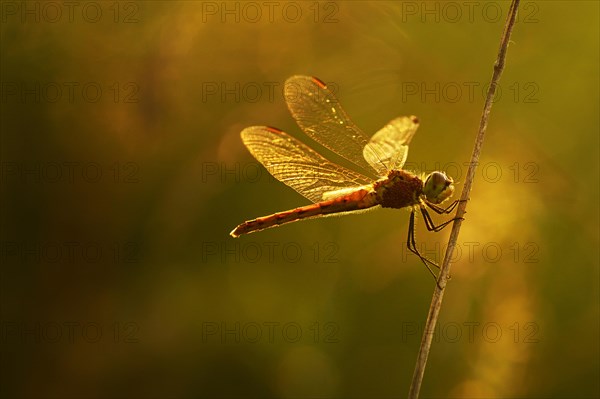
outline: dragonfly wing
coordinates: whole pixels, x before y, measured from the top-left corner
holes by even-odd
[[[367,162],[362,155],[365,147],[368,143],[368,137],[350,119],[326,84],[314,77],[297,75],[286,80],[284,87],[284,93],[289,110],[301,129],[310,137],[325,147],[356,165],[367,172],[381,176],[378,169],[373,169],[372,164]]]
[[[368,144],[365,148],[363,154],[366,160],[376,169],[382,167],[388,170],[397,169],[401,169],[405,162],[408,154],[408,146],[419,125],[418,117],[412,116],[402,116],[394,119],[373,135]]]
[[[304,144],[282,131],[271,127],[261,126],[255,126],[244,129],[241,134],[242,140],[253,156],[276,178],[313,202],[319,202],[323,200],[323,193],[337,191],[345,188],[362,186],[370,184],[372,180],[358,173],[332,163]]]

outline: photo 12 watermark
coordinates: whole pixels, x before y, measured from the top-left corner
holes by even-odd
[[[339,2],[327,1],[204,1],[201,4],[201,23],[208,23],[236,24],[245,23],[285,23],[294,24],[302,22],[310,22],[316,24],[334,24],[340,22],[340,8]]]
[[[420,1],[402,1],[397,3],[401,13],[400,22],[405,23],[417,22],[424,23],[499,23],[505,20],[509,2],[495,1],[432,1],[422,0]],[[526,23],[531,24],[540,22],[540,9],[538,3],[531,1],[527,1],[522,4],[520,12],[517,15],[517,23]]]
[[[141,262],[141,247],[139,243],[132,241],[115,241],[111,242],[89,241],[18,241],[2,240],[0,244],[0,259],[6,264],[23,264],[27,263],[42,264],[92,264],[109,262],[116,264],[137,263]]]
[[[3,81],[0,86],[0,99],[3,104],[36,104],[45,103],[52,104],[56,103],[73,104],[94,104],[102,102],[107,102],[117,104],[140,103],[140,86],[137,82],[129,81],[122,82],[118,81],[107,82],[87,81],[74,81]]]
[[[438,323],[434,331],[433,342],[458,343],[474,343],[478,342],[491,343],[496,343],[502,341],[529,344],[536,344],[540,342],[540,338],[539,334],[540,330],[539,325],[535,322],[530,321],[524,322],[517,322],[507,325],[491,321],[486,322],[466,321],[461,322],[450,322]],[[424,326],[422,323],[410,322],[401,322],[401,342],[416,342],[420,341],[424,331]]]
[[[496,242],[468,242],[456,243],[450,262],[455,263],[461,261],[465,261],[471,263],[479,263],[492,264],[499,263],[503,261],[509,261],[513,263],[534,264],[540,262],[540,246],[535,242],[526,242],[522,243],[517,241],[503,244]],[[434,243],[430,245],[424,242],[419,242],[417,246],[418,251],[427,258],[432,260],[437,263],[441,261],[447,249],[447,245],[442,246],[439,242]],[[402,261],[406,261],[412,256],[412,252],[404,246],[402,249]]]
[[[431,103],[453,103],[464,102],[468,103],[483,102],[486,98],[489,87],[489,83],[483,83],[475,81],[448,81],[446,82],[404,81],[400,83],[400,98],[402,103],[412,102]],[[494,103],[504,101],[516,103],[527,104],[539,103],[541,90],[539,84],[533,81],[527,81],[525,82],[519,82],[507,83],[503,85],[497,85],[495,93],[492,100]]]
[[[294,241],[277,242],[273,241],[263,242],[255,242],[251,241],[245,242],[228,240],[220,242],[216,241],[202,242],[201,247],[201,259],[202,263],[216,262],[221,263],[301,263],[308,262],[321,264],[336,263],[340,262],[338,257],[339,245],[334,242],[322,242],[302,243]]]
[[[204,321],[201,325],[202,332],[200,341],[204,344],[269,344],[322,343],[331,344],[340,342],[340,328],[338,323],[329,321],[321,322],[302,323],[293,321],[248,321],[244,322],[236,321]]]
[[[106,183],[129,184],[135,184],[140,182],[140,167],[138,163],[130,161],[118,161],[106,163],[93,161],[48,161],[44,162],[4,161],[0,163],[0,181],[4,184],[77,184],[81,183],[88,184]]]
[[[302,101],[302,95],[310,95],[316,98],[324,95],[323,92],[314,88],[300,87],[293,82],[288,82],[286,90],[284,93],[284,83],[277,81],[205,81],[201,83],[201,98],[203,103],[253,103],[264,102],[273,103],[283,101],[289,102]],[[327,82],[327,87],[335,96],[339,91],[339,85],[334,82]]]
[[[140,22],[140,11],[138,2],[124,1],[1,1],[0,6],[0,20],[5,24],[17,23],[22,24],[54,24],[65,23],[69,24],[80,23],[94,24],[105,22],[131,24]]]
[[[140,342],[140,325],[136,322],[130,321],[106,323],[91,321],[26,321],[4,320],[0,322],[0,342],[7,344],[75,344],[84,343],[89,344],[102,343],[131,344]]]

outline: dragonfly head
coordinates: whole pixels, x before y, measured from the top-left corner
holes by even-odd
[[[453,194],[454,188],[454,182],[452,178],[445,175],[445,173],[436,171],[428,175],[425,180],[423,191],[428,201],[437,204],[441,203]]]

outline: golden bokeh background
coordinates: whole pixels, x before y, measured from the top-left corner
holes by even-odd
[[[243,146],[238,133],[246,126],[267,124],[303,138],[287,110],[281,89],[290,75],[309,73],[331,84],[352,119],[370,135],[397,115],[418,115],[422,124],[411,145],[407,167],[418,171],[447,170],[462,187],[509,2],[75,2],[6,2],[1,3],[2,153],[1,392],[4,397],[404,397],[408,390],[434,283],[423,265],[405,249],[409,212],[392,210],[297,223],[233,240],[228,233],[245,220],[306,204],[306,199],[266,175]],[[599,3],[524,1],[515,27],[476,178],[422,388],[423,398],[599,397]],[[428,233],[421,222],[416,229],[421,249],[431,257],[440,257],[450,232]]]

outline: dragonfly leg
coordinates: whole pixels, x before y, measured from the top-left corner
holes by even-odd
[[[449,224],[454,221],[459,219],[464,220],[464,218],[458,218],[456,217],[449,220],[437,226],[434,223],[429,214],[429,213],[425,207],[421,205],[420,208],[421,212],[423,215],[427,229],[430,231],[438,232],[440,231]]]
[[[465,202],[468,200],[456,200],[451,203],[448,207],[444,208],[438,206],[426,200],[425,199],[425,204],[438,214],[448,214],[452,212],[460,202]]]
[[[413,253],[418,256],[425,265],[437,284],[437,275],[433,271],[430,266],[431,265],[439,269],[439,265],[425,257],[419,252],[416,245],[415,234],[415,210],[413,209],[410,216],[409,223],[409,227],[407,241],[407,246],[409,250]]]

